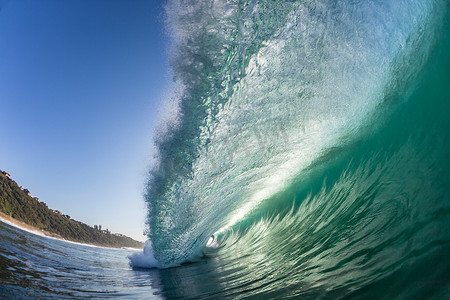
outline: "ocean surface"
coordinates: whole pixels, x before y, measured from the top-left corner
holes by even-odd
[[[32,235],[2,224],[0,228],[0,294],[7,297],[109,297],[187,299],[217,298],[376,299],[450,299],[450,2],[441,0],[351,1],[173,1],[167,2],[167,33],[170,37],[171,69],[175,81],[157,132],[155,164],[150,171],[145,198],[148,208],[148,241],[143,251],[103,249],[71,244]]]

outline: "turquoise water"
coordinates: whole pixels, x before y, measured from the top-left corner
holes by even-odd
[[[44,238],[34,237],[2,225],[0,247],[2,279],[0,291],[7,296],[62,297],[109,297],[187,299],[217,298],[396,299],[447,299],[450,292],[450,155],[450,3],[446,1],[418,0],[401,1],[174,1],[167,3],[167,32],[172,36],[171,61],[175,84],[166,114],[157,130],[155,167],[151,169],[145,198],[149,209],[148,219],[149,239],[142,253],[120,250],[98,250],[94,253],[70,244],[48,244]],[[57,290],[58,282],[70,283]]]
[[[217,1],[170,1],[167,8],[169,32],[173,35],[172,67],[177,86],[172,99],[176,108],[160,127],[156,168],[151,169],[146,198],[149,209],[149,240],[145,253],[132,259],[135,267],[173,267],[204,255],[217,264],[218,284],[233,295],[241,292],[246,295],[282,297],[300,296],[317,297],[351,296],[362,297],[445,297],[449,291],[449,142],[450,82],[448,1]]]

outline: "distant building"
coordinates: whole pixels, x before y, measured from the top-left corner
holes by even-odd
[[[20,190],[24,191],[24,187],[22,186],[18,187],[20,188]]]
[[[0,172],[8,178],[10,178],[10,174],[4,171],[0,170]]]
[[[40,202],[40,201],[38,197],[34,197],[34,201],[35,199],[39,204]]]
[[[32,197],[32,196],[29,190],[27,189],[22,190],[29,196]]]

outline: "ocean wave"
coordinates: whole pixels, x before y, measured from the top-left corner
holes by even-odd
[[[173,39],[172,54],[172,69],[178,92],[176,115],[157,136],[157,162],[151,171],[146,196],[149,212],[148,220],[151,243],[146,249],[162,268],[174,266],[201,255],[211,235],[225,236],[239,224],[247,224],[257,210],[275,216],[269,223],[273,225],[278,213],[262,209],[264,202],[271,202],[281,193],[294,189],[299,179],[316,163],[338,148],[347,145],[360,135],[363,127],[372,125],[388,97],[402,89],[421,69],[428,56],[441,6],[437,1],[342,1],[338,2],[318,1],[170,1],[167,5],[167,28]],[[260,230],[261,225],[250,225],[250,230]],[[278,230],[271,228],[269,234],[277,234]],[[333,222],[329,215],[323,222]],[[352,203],[344,201],[344,208]]]

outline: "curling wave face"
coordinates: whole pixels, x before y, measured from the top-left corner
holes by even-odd
[[[167,4],[167,25],[173,39],[172,67],[178,90],[176,117],[162,123],[157,140],[157,165],[151,170],[146,197],[149,209],[149,236],[151,240],[141,257],[132,259],[134,266],[174,266],[201,255],[211,235],[222,245],[257,245],[261,239],[277,241],[276,236],[293,240],[291,246],[305,238],[305,246],[292,250],[290,256],[313,257],[319,267],[323,257],[334,256],[328,252],[318,253],[314,245],[342,228],[333,223],[334,215],[344,213],[358,216],[362,230],[352,237],[353,242],[369,235],[374,241],[378,238],[370,232],[383,229],[371,224],[369,215],[389,208],[372,211],[357,201],[364,194],[374,192],[354,190],[354,180],[360,176],[369,189],[376,173],[386,171],[383,166],[361,161],[361,165],[349,165],[333,185],[306,193],[300,189],[324,167],[323,160],[328,160],[341,149],[350,147],[367,132],[368,126],[379,127],[380,112],[390,114],[395,108],[391,101],[415,79],[427,61],[445,5],[439,1],[232,1],[173,1]],[[379,157],[388,163],[396,164],[395,157]],[[280,233],[290,229],[296,235],[289,237]],[[236,235],[246,235],[238,242],[231,242]],[[339,253],[345,253],[345,246],[341,244]],[[346,243],[337,237],[337,243]],[[269,247],[266,251],[277,251]]]

